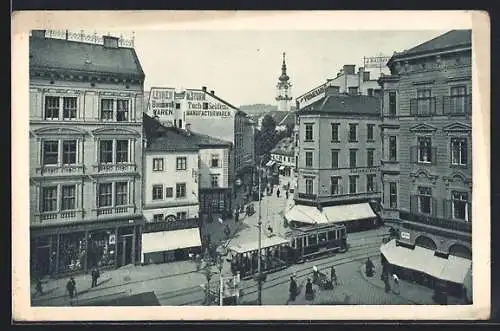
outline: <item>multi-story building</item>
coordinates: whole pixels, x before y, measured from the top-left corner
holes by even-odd
[[[285,137],[279,141],[276,145],[270,152],[271,160],[275,162],[278,168],[279,174],[288,177],[295,177],[296,170],[295,165],[294,149],[295,149],[294,141],[293,137]]]
[[[454,30],[401,53],[395,53],[387,64],[392,75],[380,77],[380,83],[383,88],[382,132],[384,151],[381,165],[383,189],[383,218],[400,222],[400,237],[398,242],[401,246],[422,247],[440,256],[435,263],[443,268],[443,273],[431,273],[423,264],[416,270],[433,277],[427,278],[433,285],[435,280],[447,280],[459,284],[463,279],[471,258],[472,187],[471,98],[472,85],[471,74],[471,30]],[[447,265],[461,258],[461,267],[452,266],[449,270]],[[396,265],[402,261],[393,261]]]
[[[94,266],[115,267],[138,262],[140,249],[140,227],[143,222],[141,206],[142,140],[142,115],[144,74],[132,43],[126,45],[125,41],[111,36],[100,37],[69,33],[39,30],[33,31],[29,41],[30,108],[30,215],[31,271],[41,276],[84,271]]]
[[[252,187],[253,171],[255,162],[254,153],[254,123],[244,112],[217,96],[213,90],[208,92],[206,87],[199,89],[189,89],[178,91],[172,88],[151,87],[148,111],[149,116],[157,116],[160,122],[168,126],[184,128],[188,123],[193,131],[233,143],[229,156],[229,165],[228,181],[235,194],[243,188],[248,190]]]
[[[362,227],[376,225],[378,218],[371,208],[376,208],[380,199],[380,175],[379,171],[380,153],[379,133],[380,115],[380,99],[372,96],[338,94],[338,88],[329,87],[324,98],[298,111],[298,120],[299,136],[297,149],[299,156],[297,162],[298,183],[296,192],[294,197],[296,204],[309,205],[313,208],[319,207],[329,219],[347,223],[348,231]],[[339,205],[345,205],[341,208],[335,208]]]

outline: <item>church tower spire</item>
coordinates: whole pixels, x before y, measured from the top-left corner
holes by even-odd
[[[291,93],[291,88],[292,84],[290,82],[290,78],[287,74],[287,69],[285,57],[285,52],[283,52],[283,60],[281,70],[281,74],[278,82],[276,86],[277,90],[277,95],[276,99],[278,108],[278,111],[290,111],[291,107],[291,102],[292,98]]]

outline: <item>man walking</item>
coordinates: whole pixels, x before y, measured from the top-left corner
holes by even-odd
[[[290,199],[289,198],[289,191],[287,190],[286,189],[285,194],[286,200]]]
[[[76,297],[77,293],[76,286],[76,282],[74,278],[72,277],[71,276],[69,280],[67,283],[66,288],[68,292],[70,301],[70,305],[72,305],[74,304],[74,300]]]
[[[287,303],[295,301],[295,300],[297,296],[297,288],[298,290],[297,284],[293,276],[290,277],[289,297]]]
[[[280,190],[278,186],[276,193],[277,194],[277,198],[279,198],[280,194]]]
[[[94,267],[91,272],[92,281],[91,286],[91,288],[93,288],[97,286],[97,282],[99,277],[100,277],[100,273],[96,266]]]
[[[330,273],[331,283],[336,286],[338,285],[337,277],[336,272],[334,267],[332,265]]]

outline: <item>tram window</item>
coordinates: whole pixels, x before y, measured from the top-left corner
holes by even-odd
[[[319,233],[318,236],[318,240],[321,242],[323,242],[327,240],[327,236],[326,232],[322,232],[324,233]]]
[[[328,231],[328,240],[334,240],[335,238],[335,231]]]
[[[308,246],[317,245],[317,236],[315,235],[309,235],[308,238]]]

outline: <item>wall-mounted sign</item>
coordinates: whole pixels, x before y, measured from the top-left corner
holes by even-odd
[[[410,240],[410,233],[408,232],[401,232],[400,235],[402,239]]]
[[[298,103],[299,108],[302,108],[320,99],[323,97],[327,87],[327,84],[324,84],[303,95],[297,98],[296,100]]]
[[[371,167],[373,168],[357,168],[351,169],[351,173],[375,173],[379,171],[379,168]]]
[[[388,56],[380,55],[379,56],[369,57],[364,57],[364,67],[367,68],[381,68],[385,67],[387,63],[390,59],[392,57]]]
[[[112,245],[116,243],[116,235],[114,234],[110,234],[109,237],[109,244]]]
[[[165,116],[173,115],[173,111],[175,107],[175,101],[174,103],[175,95],[175,90],[171,88],[152,88],[150,92],[149,110],[152,115]]]

